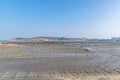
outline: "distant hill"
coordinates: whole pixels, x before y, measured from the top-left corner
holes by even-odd
[[[57,41],[55,39],[51,39],[46,37],[36,37],[34,38],[15,38],[11,39],[11,41],[18,42],[37,42],[50,41]]]
[[[106,39],[94,39],[80,38],[74,38],[60,37],[34,37],[32,38],[15,38],[11,39],[11,41],[16,42],[39,42],[52,41],[75,41],[88,42],[120,42],[120,38],[116,38]]]
[[[32,38],[15,38],[11,39],[11,41],[18,42],[37,42],[50,41],[87,41],[87,39],[83,38],[73,38],[59,37],[36,37]]]

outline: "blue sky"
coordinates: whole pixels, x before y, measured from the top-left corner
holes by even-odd
[[[49,36],[55,36],[60,37],[58,36],[69,37],[78,37],[97,38],[107,38],[120,36],[120,0],[0,0],[0,39],[10,39],[16,37],[30,37]]]

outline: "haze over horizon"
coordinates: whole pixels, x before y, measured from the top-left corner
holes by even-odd
[[[89,38],[105,38],[103,39],[114,37],[119,37],[120,35],[120,22],[119,24],[120,18],[120,0],[0,0],[0,40],[5,40],[17,37],[38,37],[42,36],[69,37],[76,37],[80,38],[84,37]]]

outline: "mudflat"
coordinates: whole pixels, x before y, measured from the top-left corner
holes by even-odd
[[[43,42],[33,43],[13,42],[9,42],[7,43],[0,43],[0,72],[5,74],[3,75],[1,75],[1,77],[8,73],[6,72],[17,74],[20,72],[31,74],[31,72],[35,72],[40,73],[44,72],[52,76],[52,74],[55,75],[60,74],[64,79],[62,77],[62,80],[86,80],[119,80],[120,68],[120,43],[112,43],[108,42],[104,43],[92,42]],[[68,74],[74,77],[75,78],[68,77],[70,79],[65,78],[65,76]]]

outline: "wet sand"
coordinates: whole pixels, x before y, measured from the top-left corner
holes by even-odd
[[[0,72],[3,73],[9,72],[12,73],[27,72],[25,73],[38,72],[49,72],[70,73],[73,75],[78,75],[85,76],[86,78],[86,79],[77,79],[79,80],[91,80],[89,79],[91,78],[87,79],[89,77],[94,76],[98,77],[101,76],[108,76],[112,77],[113,76],[118,76],[119,78],[120,70],[120,43],[98,43],[90,42],[92,43],[84,42],[60,42],[46,42],[42,43],[12,43],[4,44],[0,45]],[[113,78],[107,79],[100,79],[94,78],[96,79],[90,79],[93,80],[119,80],[120,78],[118,79],[111,79]]]

